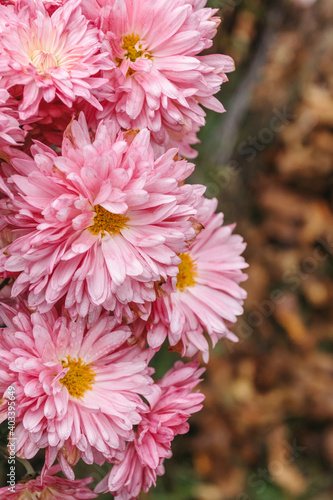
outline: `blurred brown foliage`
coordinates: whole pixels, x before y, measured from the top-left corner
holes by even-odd
[[[246,255],[249,265],[245,314],[234,330],[240,339],[238,345],[224,344],[224,349],[212,355],[203,387],[206,397],[204,410],[194,420],[198,431],[192,443],[195,469],[201,481],[193,496],[201,500],[311,499],[316,500],[331,500],[333,496],[333,198],[333,0],[323,0],[309,8],[302,9],[289,0],[273,6],[274,25],[268,39],[267,49],[256,78],[248,106],[243,111],[238,145],[229,159],[237,168],[237,175],[231,176],[221,195],[221,209],[232,191],[233,201],[233,216],[238,222],[238,227],[248,244]],[[227,51],[242,65],[260,43],[261,24],[260,8],[269,12],[271,3],[247,2],[226,15],[229,37]]]

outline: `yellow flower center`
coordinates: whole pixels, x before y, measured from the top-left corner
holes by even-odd
[[[121,230],[128,227],[126,224],[130,219],[124,215],[120,214],[115,214],[108,211],[100,205],[94,206],[94,210],[96,214],[94,218],[94,224],[88,228],[90,232],[94,235],[99,235],[100,233],[103,238],[105,235],[105,231],[109,233],[112,236],[121,232]]]
[[[31,56],[31,61],[36,67],[38,71],[43,72],[47,71],[49,69],[57,66],[58,64],[56,59],[52,53],[44,52],[43,50],[37,49],[38,50],[34,50]]]
[[[141,36],[133,34],[125,36],[123,38],[123,42],[122,47],[126,52],[125,57],[133,62],[135,62],[138,58],[143,56],[144,54],[146,58],[151,58],[151,54],[147,51],[143,49],[141,44],[138,46],[139,50],[135,47],[138,42],[139,42]]]
[[[62,361],[63,368],[69,368],[66,374],[60,381],[67,389],[69,393],[72,397],[78,398],[83,397],[86,391],[92,389],[92,385],[95,379],[95,372],[91,369],[91,364],[87,364],[82,362],[81,358],[77,359],[67,356],[67,361]]]
[[[182,253],[178,255],[181,258],[181,262],[178,267],[179,271],[177,277],[177,281],[176,288],[180,291],[184,291],[188,287],[193,287],[196,283],[195,277],[198,277],[197,268],[195,261],[191,257],[189,253]]]

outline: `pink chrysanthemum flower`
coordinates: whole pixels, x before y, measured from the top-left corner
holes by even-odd
[[[176,292],[160,294],[160,298],[153,304],[153,324],[148,326],[148,344],[155,348],[159,347],[168,335],[169,344],[184,355],[191,357],[200,350],[206,363],[208,359],[209,346],[205,337],[204,332],[208,333],[214,347],[219,338],[225,337],[236,342],[237,337],[229,331],[229,327],[236,322],[236,317],[243,312],[242,306],[246,293],[238,284],[247,278],[242,269],[248,266],[241,255],[246,246],[241,236],[232,234],[235,225],[222,226],[223,213],[214,214],[217,206],[217,200],[202,199],[202,205],[198,209],[197,219],[204,227],[190,247],[188,252],[182,253],[177,278],[174,277]]]
[[[2,329],[0,340],[0,391],[1,405],[0,410],[1,422],[7,418],[7,405],[11,387],[15,387],[17,425],[15,432],[17,455],[29,459],[41,448],[51,448],[53,457],[60,451],[74,447],[86,463],[101,462],[120,456],[126,441],[133,439],[133,427],[142,421],[142,413],[146,407],[140,396],[149,397],[153,381],[150,376],[151,370],[147,365],[151,355],[148,349],[143,351],[136,345],[131,347],[127,342],[131,335],[129,327],[117,324],[114,318],[105,312],[91,327],[81,318],[74,322],[67,317],[59,316],[54,309],[45,314],[31,313],[22,306],[19,312],[6,305],[1,305],[1,317],[7,328]],[[66,462],[66,455],[62,452],[63,460],[60,464],[67,475],[71,475],[70,467]]]
[[[76,480],[71,480],[53,475],[58,473],[60,468],[54,465],[46,474],[27,481],[25,480],[16,484],[12,489],[7,486],[0,489],[0,496],[2,500],[60,500],[86,500],[95,498],[98,496],[91,491],[87,485],[93,481],[92,477]]]
[[[44,312],[64,296],[66,307],[84,317],[92,304],[114,311],[120,321],[126,305],[133,302],[137,308],[156,299],[155,283],[177,275],[180,259],[177,254],[188,251],[188,242],[195,236],[192,217],[196,212],[195,207],[204,190],[202,186],[184,185],[184,181],[193,169],[193,165],[181,160],[173,159],[178,151],[170,150],[155,161],[149,138],[148,130],[122,134],[114,123],[100,124],[92,142],[83,114],[78,121],[73,122],[63,143],[62,156],[58,157],[52,150],[40,144],[33,147],[34,160],[22,153],[11,151],[13,168],[3,163],[3,179],[0,188],[8,197],[0,200],[4,220],[19,238],[3,249],[0,264],[3,272],[8,275],[19,275],[13,286],[13,296],[29,288],[29,305]],[[131,309],[126,307],[126,314],[131,316]]]
[[[0,89],[0,147],[7,145],[17,145],[24,142],[24,133],[20,126],[18,119],[17,104],[14,100],[10,98],[10,94],[4,89]]]
[[[16,13],[10,10],[12,17],[10,24],[2,29],[0,36],[0,86],[8,91],[15,86],[22,86],[23,92],[19,107],[20,119],[25,120],[33,115],[37,115],[40,102],[44,99],[48,104],[57,98],[70,108],[74,101],[80,96],[99,109],[103,109],[91,92],[91,90],[97,88],[106,81],[99,77],[91,77],[103,69],[112,67],[111,61],[105,61],[105,54],[99,53],[100,45],[97,29],[90,27],[88,20],[82,15],[78,0],[64,3],[64,7],[60,7],[51,15],[46,11],[41,1],[31,2],[27,0],[16,5]],[[1,15],[8,14],[7,10],[12,8],[2,6]]]
[[[156,477],[164,474],[163,460],[172,456],[171,449],[171,443],[176,435],[188,433],[189,427],[187,421],[191,415],[201,409],[204,396],[199,392],[190,392],[200,381],[200,377],[205,369],[198,369],[197,363],[189,363],[185,365],[178,361],[173,368],[155,385],[153,395],[149,399],[150,409],[144,416],[138,427],[134,441],[127,445],[125,455],[121,462],[113,466],[110,474],[101,481],[95,489],[98,493],[109,490],[115,496],[115,500],[129,500],[136,499],[141,491],[147,492],[152,485],[156,485]]]
[[[152,138],[154,142],[167,148],[177,144],[183,154],[192,157],[197,154],[188,145],[197,142],[196,132],[205,122],[205,113],[201,106],[220,112],[225,111],[222,105],[213,95],[219,91],[221,84],[227,80],[226,74],[235,68],[231,57],[223,55],[197,55],[204,49],[210,47],[219,21],[214,15],[216,10],[194,6],[193,1],[181,0],[137,0],[134,8],[132,0],[115,0],[111,9],[103,8],[95,22],[106,34],[102,49],[109,51],[116,68],[102,73],[110,82],[94,92],[105,107],[100,117],[115,118],[124,129],[147,128],[152,132]]]

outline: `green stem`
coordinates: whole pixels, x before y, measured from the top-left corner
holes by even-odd
[[[28,460],[22,458],[16,457],[17,460],[25,467],[26,471],[26,475],[30,475],[34,476],[35,475],[35,471],[34,469]]]
[[[26,475],[35,475],[35,471],[29,461],[25,459],[21,458],[20,458],[16,456],[15,459],[18,461],[25,467],[26,471]],[[8,451],[6,447],[0,446],[0,452],[5,456],[3,457],[8,457]]]

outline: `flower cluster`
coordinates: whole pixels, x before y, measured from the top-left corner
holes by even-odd
[[[45,461],[41,474],[23,480],[14,491],[2,487],[1,498],[15,499],[92,498],[109,490],[117,500],[133,500],[156,483],[156,478],[164,472],[164,460],[171,456],[171,444],[176,435],[188,432],[188,418],[201,408],[204,397],[196,388],[204,370],[199,363],[208,361],[210,343],[214,346],[220,338],[238,340],[229,330],[242,310],[245,293],[239,284],[245,279],[244,240],[233,232],[234,226],[223,225],[223,214],[215,214],[217,201],[204,198],[205,186],[186,183],[195,166],[184,158],[194,158],[198,131],[205,122],[205,107],[222,113],[223,105],[214,97],[234,63],[227,55],[201,55],[202,51],[210,47],[220,21],[215,10],[205,7],[206,0],[13,0],[0,4],[0,275],[2,279],[0,314],[3,327],[0,338],[0,422],[7,419],[11,391],[15,388],[16,408],[15,446],[17,458],[28,460],[44,449]],[[150,364],[156,352],[165,344],[188,362],[179,361],[158,381]],[[88,464],[109,464],[109,472],[95,488],[95,494],[88,486],[93,479],[75,480],[75,464],[81,459]],[[56,475],[61,470],[67,479]]]

